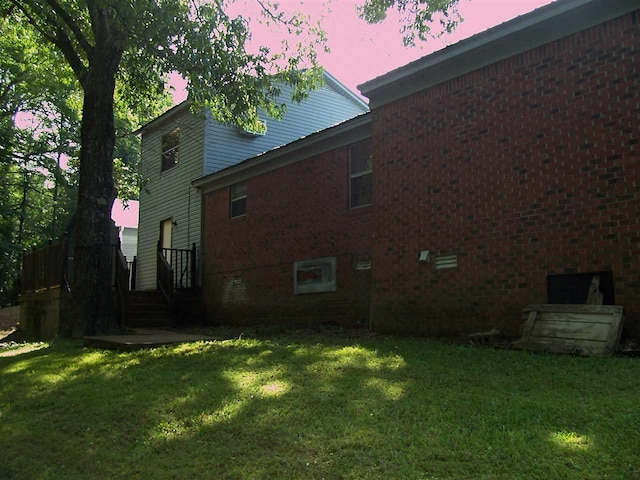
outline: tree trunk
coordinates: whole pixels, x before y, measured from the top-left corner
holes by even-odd
[[[115,195],[112,161],[115,139],[113,104],[115,85],[115,76],[120,58],[119,54],[111,50],[96,51],[84,84],[84,101],[81,134],[80,171],[73,266],[72,296],[73,300],[71,315],[73,336],[89,335],[107,333],[113,323],[112,282],[111,210]]]

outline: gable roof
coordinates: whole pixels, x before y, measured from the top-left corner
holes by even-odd
[[[168,110],[144,125],[137,130],[132,133],[135,135],[139,135],[145,133],[158,127],[167,122],[171,121],[175,117],[179,115],[185,111],[190,107],[192,102],[188,100],[184,100],[184,101]]]
[[[358,116],[333,126],[308,135],[292,142],[273,149],[226,168],[192,181],[192,186],[198,188],[204,192],[216,190],[283,167],[333,149],[370,138],[371,115],[369,111]]]
[[[375,108],[491,64],[634,11],[640,8],[640,0],[556,0],[555,2],[496,26],[357,86],[364,96],[370,98],[370,108]]]
[[[133,132],[134,135],[138,135],[143,134],[158,127],[163,124],[172,120],[172,119],[186,110],[191,106],[192,102],[188,99],[173,107]],[[336,78],[324,69],[323,74],[326,84],[335,90],[340,94],[353,102],[360,107],[368,110],[368,103],[354,92],[349,89]]]

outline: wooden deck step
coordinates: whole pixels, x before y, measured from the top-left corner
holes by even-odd
[[[165,327],[171,324],[169,313],[166,302],[160,293],[156,291],[134,291],[129,293],[129,327]]]

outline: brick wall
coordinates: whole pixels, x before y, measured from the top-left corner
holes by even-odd
[[[349,172],[348,167],[348,146],[305,160],[247,180],[247,208],[245,217],[229,220],[229,187],[204,194],[204,247],[203,298],[208,316],[214,323],[274,323],[304,326],[314,323],[328,322],[348,326],[369,324],[371,270],[355,270],[356,262],[371,259],[371,206],[350,210],[348,206]],[[337,288],[336,292],[293,295],[293,262],[323,257],[337,257]]]
[[[452,334],[498,328],[516,335],[522,321],[521,310],[526,304],[547,302],[547,274],[613,271],[616,304],[625,306],[627,333],[640,331],[640,30],[637,12],[506,60],[376,109],[373,113],[374,195],[375,217],[373,325],[374,329],[435,334]],[[457,254],[458,268],[435,270],[433,256]],[[431,262],[419,263],[417,256],[422,249],[431,251]]]

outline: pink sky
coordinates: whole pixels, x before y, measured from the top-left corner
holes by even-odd
[[[138,224],[139,210],[139,201],[129,200],[126,208],[120,199],[116,199],[112,207],[111,217],[117,226],[132,228],[137,228]]]
[[[397,15],[391,15],[382,24],[368,25],[357,17],[355,7],[362,2],[353,0],[279,0],[280,8],[285,11],[301,11],[313,18],[320,18],[324,13],[325,17],[322,24],[327,33],[330,54],[319,54],[319,61],[329,72],[353,91],[358,92],[357,85],[372,79],[444,47],[552,2],[552,0],[460,0],[459,11],[464,20],[453,34],[444,36],[415,47],[403,47]],[[171,83],[176,87],[174,99],[177,103],[185,99],[184,83],[175,80]],[[251,8],[252,0],[244,0],[238,8]],[[257,40],[268,33],[257,31],[253,36]],[[327,5],[330,10],[327,14]]]

